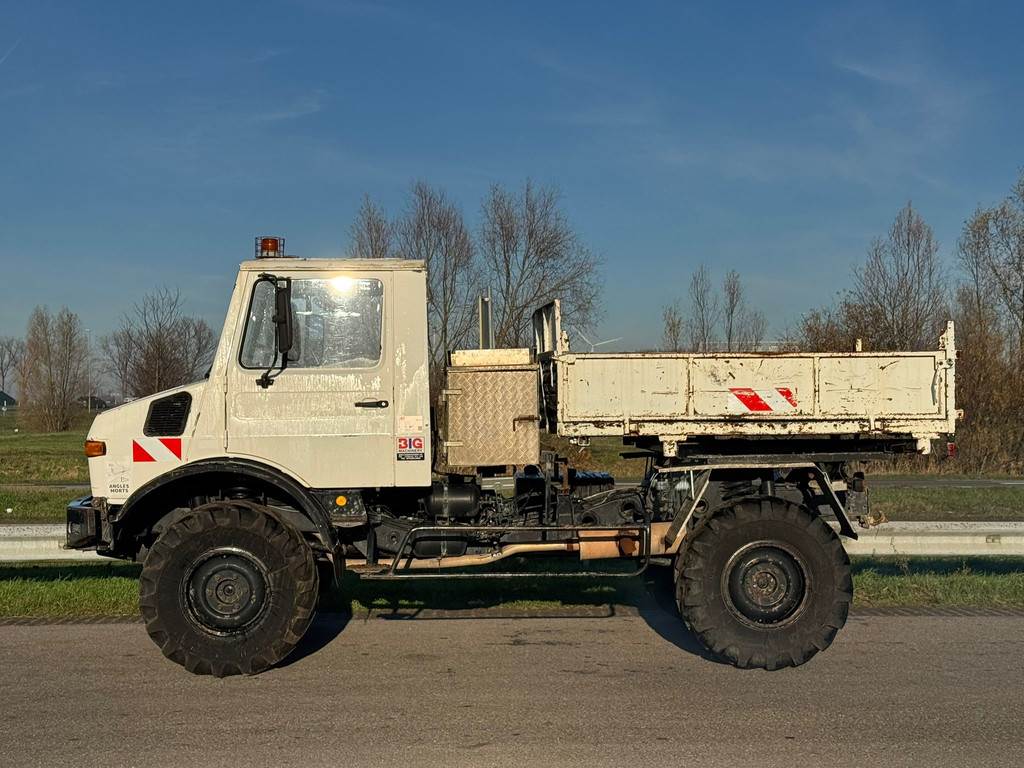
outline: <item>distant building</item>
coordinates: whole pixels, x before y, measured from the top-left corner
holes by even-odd
[[[17,400],[5,392],[0,391],[0,407],[5,408],[15,408],[17,405]]]
[[[108,409],[110,405],[107,401],[94,395],[89,397],[83,396],[78,398],[77,403],[80,407],[95,411],[100,411]]]

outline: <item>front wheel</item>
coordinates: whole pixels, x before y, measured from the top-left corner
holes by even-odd
[[[773,669],[801,664],[829,646],[847,619],[852,593],[849,559],[835,532],[820,518],[803,507],[777,498],[747,499],[713,516],[677,560],[676,597],[682,617],[708,649],[738,667]]]
[[[146,558],[140,580],[140,606],[148,633],[168,658],[195,673],[221,676],[258,673],[283,660],[299,641],[312,621],[316,605],[318,576],[312,552],[300,533],[264,506],[245,501],[214,502],[193,509],[170,524],[153,545]]]

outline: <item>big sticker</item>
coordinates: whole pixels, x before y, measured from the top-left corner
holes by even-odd
[[[397,449],[396,458],[400,461],[421,461],[425,459],[424,440],[423,436],[399,436],[397,439]]]

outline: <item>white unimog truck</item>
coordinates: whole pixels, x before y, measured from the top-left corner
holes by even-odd
[[[148,632],[166,656],[198,674],[256,673],[282,660],[296,646],[314,616],[319,587],[338,580],[347,564],[380,579],[499,576],[502,558],[532,554],[584,560],[628,558],[640,572],[652,559],[672,561],[680,616],[709,650],[740,667],[775,668],[800,664],[829,645],[846,620],[852,593],[849,561],[839,536],[856,538],[855,523],[868,515],[864,477],[847,466],[904,451],[924,453],[955,430],[953,324],[949,325],[934,352],[747,354],[578,353],[570,351],[555,302],[534,314],[534,348],[451,351],[441,392],[431,392],[428,357],[426,273],[423,262],[393,260],[311,260],[284,256],[282,239],[258,238],[256,258],[241,265],[213,363],[206,380],[125,404],[97,416],[87,438],[92,495],[68,506],[67,546],[143,563],[139,601]],[[580,442],[613,434],[648,462],[640,487],[615,487],[607,475],[574,471],[565,460],[539,450],[542,430]]]

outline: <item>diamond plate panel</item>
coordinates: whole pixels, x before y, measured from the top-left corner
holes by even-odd
[[[448,369],[445,393],[447,405],[447,463],[454,467],[533,464],[539,461],[538,392],[538,370],[536,365],[523,366],[503,366]]]

